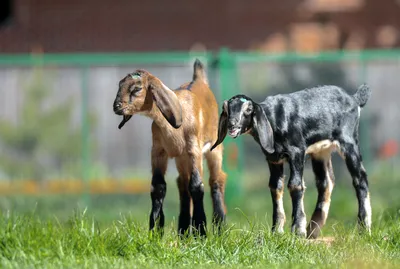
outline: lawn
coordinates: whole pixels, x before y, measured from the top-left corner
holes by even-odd
[[[373,210],[373,227],[371,235],[360,234],[356,226],[357,204],[355,194],[349,177],[339,180],[332,195],[332,203],[327,223],[322,232],[322,240],[309,240],[298,238],[290,234],[290,224],[291,202],[287,191],[284,198],[287,220],[284,235],[275,235],[270,233],[271,217],[271,201],[266,178],[245,175],[253,180],[245,182],[243,196],[234,201],[229,207],[227,224],[222,235],[213,235],[208,224],[209,234],[206,239],[201,240],[190,237],[184,240],[179,240],[176,232],[179,203],[176,187],[172,177],[168,179],[168,190],[165,203],[166,227],[163,238],[148,232],[148,213],[150,209],[150,195],[100,195],[91,197],[88,207],[82,206],[82,198],[63,195],[40,197],[0,197],[1,214],[0,219],[0,263],[2,268],[155,268],[177,267],[196,268],[366,268],[400,268],[400,221],[399,178],[396,173],[388,174],[387,170],[371,173],[370,179],[371,199]],[[314,208],[317,195],[312,178],[306,174],[306,184],[305,207],[308,221]],[[211,219],[211,200],[208,192],[205,198],[207,218]]]
[[[332,232],[333,241],[315,241],[297,238],[287,233],[283,235],[273,235],[261,221],[249,220],[247,225],[230,224],[221,236],[211,235],[203,240],[190,237],[184,240],[178,240],[175,227],[172,223],[168,224],[164,238],[147,232],[147,223],[135,221],[128,216],[120,218],[102,229],[95,220],[85,212],[75,214],[68,222],[61,223],[56,219],[41,220],[33,215],[15,215],[5,216],[1,219],[0,232],[0,263],[2,267],[13,268],[26,268],[39,267],[54,268],[58,267],[69,268],[159,268],[170,267],[229,268],[234,267],[271,268],[378,268],[395,268],[400,266],[400,223],[393,220],[383,220],[375,224],[371,236],[359,234],[357,229],[346,228],[342,225],[335,225]]]

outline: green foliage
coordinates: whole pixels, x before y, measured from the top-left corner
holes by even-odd
[[[58,174],[76,176],[80,171],[80,158],[82,146],[81,132],[80,127],[76,128],[71,127],[72,112],[76,109],[75,101],[71,98],[55,101],[54,95],[57,94],[56,89],[52,89],[48,88],[50,75],[46,75],[41,67],[33,69],[32,79],[26,82],[21,92],[23,96],[22,103],[18,112],[18,118],[17,122],[12,122],[6,119],[0,119],[0,144],[4,153],[0,157],[0,168],[9,178],[28,178],[41,180]],[[93,125],[93,118],[91,122]]]

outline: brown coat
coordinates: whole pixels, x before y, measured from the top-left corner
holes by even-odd
[[[210,172],[209,182],[213,201],[215,222],[219,224],[224,220],[226,211],[223,199],[224,193],[226,176],[222,169],[222,144],[210,153],[210,148],[213,142],[217,140],[218,128],[218,108],[216,100],[208,85],[207,78],[203,66],[200,61],[196,60],[192,82],[184,84],[175,91],[170,90],[161,80],[143,69],[128,75],[120,81],[119,89],[114,104],[114,112],[125,117],[118,128],[120,128],[137,112],[153,119],[152,130],[152,137],[153,143],[151,156],[153,177],[152,182],[152,195],[153,207],[150,219],[150,229],[154,228],[154,224],[160,217],[160,228],[163,224],[162,202],[165,196],[166,186],[164,176],[166,172],[169,158],[175,158],[177,168],[179,175],[177,180],[180,193],[181,209],[179,220],[179,231],[181,235],[189,229],[191,210],[191,200],[193,204],[193,226],[204,235],[206,222],[203,205],[204,188],[202,183],[203,167],[202,160],[205,155]]]

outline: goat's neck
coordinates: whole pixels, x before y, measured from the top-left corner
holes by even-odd
[[[166,130],[174,129],[173,128],[170,124],[165,118],[162,114],[161,112],[155,104],[154,103],[150,111],[148,111],[145,113],[144,114],[153,120],[161,130],[163,134]]]

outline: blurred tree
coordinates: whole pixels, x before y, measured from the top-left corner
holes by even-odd
[[[33,78],[26,84],[28,85],[23,92],[23,101],[20,109],[17,123],[5,120],[0,120],[0,141],[3,153],[0,157],[0,169],[11,178],[26,178],[38,180],[42,180],[54,176],[80,176],[81,170],[81,154],[82,147],[81,130],[80,125],[77,129],[72,127],[72,113],[75,107],[74,99],[70,98],[61,102],[56,102],[51,95],[55,93],[47,87],[43,69],[39,67],[33,70]],[[90,115],[89,122],[93,124],[94,120]]]

